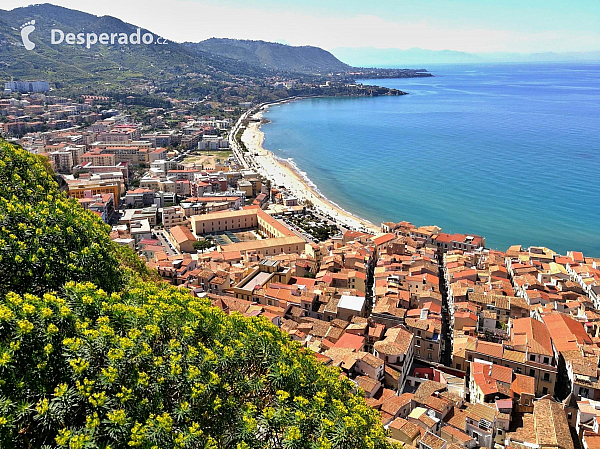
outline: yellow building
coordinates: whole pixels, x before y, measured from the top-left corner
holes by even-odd
[[[112,193],[117,201],[120,197],[121,189],[120,183],[112,181],[98,181],[96,182],[68,183],[68,197],[78,199],[88,197],[100,194]],[[86,192],[90,192],[87,195]]]

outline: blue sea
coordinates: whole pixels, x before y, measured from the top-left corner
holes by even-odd
[[[270,107],[265,117],[272,122],[262,126],[265,136],[264,146],[280,158],[291,158],[323,194],[347,210],[376,224],[385,221],[409,221],[417,225],[439,225],[446,231],[483,235],[488,247],[503,250],[514,244],[546,246],[560,252],[579,250],[590,256],[600,257],[600,65],[535,64],[464,65],[427,66],[435,78],[360,80],[365,84],[377,84],[406,91],[410,94],[397,97],[307,99]]]

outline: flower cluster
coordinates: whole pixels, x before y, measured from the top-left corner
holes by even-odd
[[[341,378],[339,370],[326,367],[266,319],[224,314],[221,310],[172,286],[149,280],[133,254],[116,252],[108,239],[104,225],[57,192],[54,181],[35,157],[0,141],[0,194],[0,270],[4,275],[0,285],[0,447],[118,448],[385,448],[389,446],[377,412],[366,405],[349,380]]]
[[[0,277],[0,294],[5,294],[9,291],[42,293],[46,291],[59,289],[67,280],[91,281],[113,291],[122,285],[122,274],[119,270],[118,249],[109,239],[109,228],[89,212],[78,206],[75,200],[67,199],[41,161],[35,156],[4,142],[0,142],[0,262],[4,272],[12,275]]]
[[[112,447],[202,447],[212,440],[229,444],[244,442],[253,447],[280,447],[274,441],[286,442],[287,447],[337,447],[339,442],[352,442],[351,447],[385,447],[385,436],[376,412],[366,406],[364,399],[353,394],[353,383],[339,378],[339,372],[322,365],[265,319],[244,317],[238,314],[227,316],[204,300],[200,300],[172,287],[144,282],[133,283],[125,292],[109,294],[90,283],[79,284],[68,282],[62,295],[46,294],[42,296],[9,294],[0,309],[0,416],[5,424],[0,426],[0,433],[4,438],[70,447],[94,447],[108,444]]]

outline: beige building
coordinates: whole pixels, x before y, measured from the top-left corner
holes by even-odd
[[[399,442],[416,447],[421,436],[420,427],[413,423],[408,421],[405,419],[399,417],[390,423],[388,428],[393,439]]]
[[[175,226],[185,226],[189,228],[189,224],[186,216],[183,210],[180,206],[173,206],[169,207],[163,208],[162,217],[163,227],[167,230]]]
[[[186,226],[173,226],[169,231],[170,239],[178,250],[181,252],[190,253],[195,252],[192,244],[198,240],[196,238]]]
[[[233,211],[223,211],[189,217],[192,231],[197,237],[213,233],[255,228],[265,238],[260,240],[248,241],[219,246],[219,251],[224,252],[238,251],[243,254],[248,253],[258,254],[262,257],[284,253],[288,254],[293,253],[299,254],[305,251],[306,242],[289,229],[265,212],[258,206],[248,206],[241,210]]]
[[[255,210],[246,209],[235,211],[229,211],[215,212],[191,217],[191,228],[193,233],[198,236],[219,232],[243,229],[258,228],[258,215]]]
[[[112,166],[116,165],[116,159],[114,154],[95,152],[87,152],[81,156],[81,164],[85,164],[90,163],[94,166]]]
[[[405,325],[410,332],[412,332],[415,338],[414,345],[414,355],[416,358],[441,363],[441,354],[443,347],[443,341],[441,338],[441,321],[436,319],[428,318],[405,318]]]
[[[554,394],[554,390],[557,374],[557,368],[552,363],[550,358],[547,364],[534,361],[530,361],[527,353],[505,347],[501,344],[483,341],[484,340],[472,340],[467,342],[465,349],[465,360],[459,361],[453,356],[453,365],[470,362],[478,359],[501,365],[512,369],[514,373],[526,375],[533,378],[535,382],[535,393],[537,397]]]

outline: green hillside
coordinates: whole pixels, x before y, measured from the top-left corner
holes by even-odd
[[[266,72],[254,66],[220,56],[192,50],[179,43],[168,42],[164,45],[153,44],[105,45],[95,44],[88,49],[85,45],[51,45],[51,29],[59,29],[67,33],[95,33],[110,32],[132,34],[138,28],[111,16],[101,17],[49,4],[42,4],[6,11],[0,10],[0,77],[6,79],[43,79],[59,83],[92,83],[96,81],[119,83],[124,81],[145,79],[151,81],[170,79],[190,73],[209,75],[217,80],[240,76],[261,76]],[[21,42],[20,25],[35,19],[35,31],[31,33],[30,40],[35,43],[35,49],[26,51]],[[142,29],[141,34],[151,31]]]
[[[323,74],[349,71],[351,67],[339,60],[330,53],[320,48],[311,46],[302,46],[298,47],[263,41],[224,39],[213,38],[197,43],[185,43],[188,47],[200,52],[205,52],[233,59],[262,68],[280,71],[313,74]]]
[[[323,366],[315,357],[264,318],[247,318],[235,313],[228,316],[208,302],[155,279],[133,253],[108,240],[109,229],[95,216],[59,192],[53,176],[40,158],[0,140],[0,270],[3,274],[0,296],[0,447],[5,448],[207,448],[390,448],[378,412],[366,405],[364,398],[354,393],[355,384],[340,376],[339,370]]]

